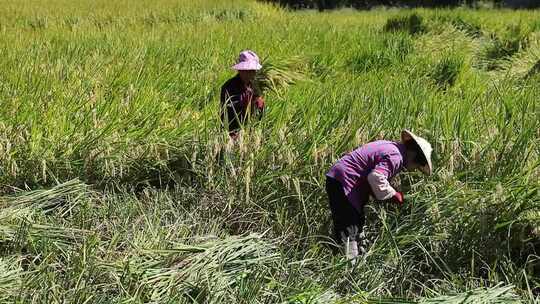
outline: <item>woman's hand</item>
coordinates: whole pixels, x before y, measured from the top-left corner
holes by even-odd
[[[404,196],[402,192],[396,192],[394,196],[391,199],[391,201],[399,205],[400,206],[402,206],[404,202]]]
[[[255,107],[259,110],[263,110],[265,106],[265,102],[263,97],[257,97],[255,101]]]

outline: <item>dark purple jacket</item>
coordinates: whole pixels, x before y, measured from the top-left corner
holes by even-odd
[[[255,116],[261,119],[265,105],[264,100],[258,90],[252,85],[245,85],[238,74],[236,76],[230,79],[222,86],[220,98],[221,114],[221,119],[224,127],[230,132],[234,132],[240,129],[241,125],[243,125],[250,116]]]

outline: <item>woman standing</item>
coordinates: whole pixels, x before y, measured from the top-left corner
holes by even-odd
[[[247,122],[250,117],[254,116],[260,119],[263,113],[265,104],[262,95],[255,86],[254,82],[257,71],[261,69],[259,58],[253,51],[247,50],[241,52],[236,63],[232,68],[238,72],[236,76],[230,79],[222,86],[220,98],[221,102],[221,118],[223,126],[229,133],[232,138],[236,139],[241,127]]]

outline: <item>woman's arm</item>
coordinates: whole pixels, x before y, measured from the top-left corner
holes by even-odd
[[[374,195],[377,200],[386,200],[392,198],[397,192],[390,184],[387,178],[387,175],[380,170],[374,169],[368,175],[367,180],[371,187],[372,191]]]

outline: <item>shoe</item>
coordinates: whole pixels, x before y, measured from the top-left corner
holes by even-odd
[[[354,266],[356,264],[356,260],[359,255],[359,249],[357,240],[358,232],[358,226],[351,226],[347,227],[347,231],[348,235],[343,232],[341,233],[342,243],[343,244],[346,258],[352,262],[350,263]]]

